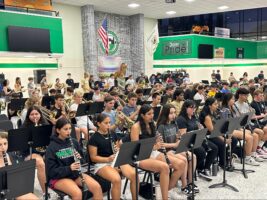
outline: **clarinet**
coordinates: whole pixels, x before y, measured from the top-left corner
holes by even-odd
[[[75,153],[76,151],[75,147],[74,146],[73,140],[72,139],[70,135],[69,137],[69,141],[72,149],[74,160],[74,162],[78,162],[80,164],[80,168],[78,170],[79,176],[81,180],[83,192],[84,192],[88,190],[87,184],[86,184],[82,174],[81,165],[80,159],[76,157]]]
[[[7,153],[3,151],[2,153],[3,157],[4,165],[7,166],[8,166],[8,162]]]
[[[164,155],[165,159],[167,164],[170,165],[171,164],[169,159],[167,153],[166,147],[161,147],[161,150]],[[163,142],[163,139],[159,132],[158,131],[156,135],[157,135],[158,138],[159,136],[160,141]]]

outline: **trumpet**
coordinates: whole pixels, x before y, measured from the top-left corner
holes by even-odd
[[[43,116],[46,120],[51,121],[54,119],[55,119],[56,115],[56,113],[42,106],[38,106],[38,107],[40,110]]]
[[[132,120],[122,112],[120,111],[118,112],[117,112],[115,124],[120,124],[120,120],[118,116],[120,115],[124,118],[125,122],[125,126],[127,129],[129,133],[131,129],[131,128],[134,124],[135,122]]]

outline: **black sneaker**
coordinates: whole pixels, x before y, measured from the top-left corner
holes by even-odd
[[[192,194],[192,191],[190,186],[189,185],[185,186],[185,187],[181,189],[182,193],[188,196]]]
[[[211,176],[210,172],[208,172],[210,171],[206,169],[202,171],[199,171],[198,175],[199,173],[199,177],[203,178],[208,181],[212,181],[213,179]]]
[[[200,191],[197,185],[194,184],[194,191],[195,193],[199,193]],[[191,189],[192,191],[192,183],[189,183],[188,185]]]

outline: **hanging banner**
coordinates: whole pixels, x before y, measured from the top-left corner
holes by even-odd
[[[215,37],[219,37],[230,38],[230,29],[225,28],[215,27],[214,35]]]
[[[18,0],[5,0],[4,2],[5,6],[24,7],[26,8],[37,9],[43,10],[52,11],[52,7],[51,0]]]
[[[98,64],[98,68],[99,74],[106,76],[108,76],[112,73],[113,73],[118,70],[122,61],[121,57],[105,56],[101,56],[103,57],[99,57]]]

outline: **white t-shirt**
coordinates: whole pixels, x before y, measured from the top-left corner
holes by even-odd
[[[89,125],[89,129],[94,129],[95,127],[91,120],[90,120],[88,116],[81,116],[79,117],[75,117],[77,124],[78,127],[81,128],[87,127],[87,121]],[[75,103],[70,106],[70,111],[77,111],[78,107],[78,104]]]
[[[205,102],[205,98],[203,94],[199,94],[198,91],[194,96],[194,98],[192,99],[197,100],[201,100],[201,103],[204,103]]]
[[[114,78],[109,78],[107,82],[108,82],[109,88],[113,87],[115,84],[115,82]]]
[[[126,81],[126,85],[129,84],[133,86],[134,86],[135,82],[135,80],[133,79],[129,79]]]

